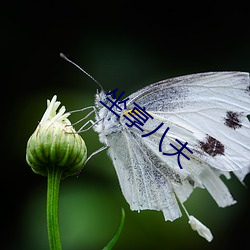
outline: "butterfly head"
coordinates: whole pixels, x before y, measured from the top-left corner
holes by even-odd
[[[119,122],[119,117],[115,113],[110,111],[107,107],[110,105],[107,100],[107,97],[104,91],[100,91],[100,92],[97,91],[95,98],[96,116],[96,125],[93,127],[95,131],[99,134],[100,141],[107,145],[108,145],[107,141],[107,137],[111,134],[119,132],[122,130],[122,126]],[[105,108],[104,104],[105,105],[107,106]]]

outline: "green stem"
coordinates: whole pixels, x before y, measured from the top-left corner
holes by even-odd
[[[50,250],[61,250],[60,234],[59,229],[59,210],[58,212],[59,205],[58,207],[59,199],[59,194],[60,182],[62,173],[61,169],[57,167],[52,167],[54,168],[48,168],[48,173],[47,194],[47,222],[48,236],[50,248]]]

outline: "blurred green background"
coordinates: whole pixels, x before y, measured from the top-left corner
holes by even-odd
[[[1,30],[2,134],[2,205],[1,249],[47,250],[48,246],[46,226],[46,178],[34,174],[25,161],[26,144],[29,137],[34,131],[46,108],[46,100],[56,94],[68,111],[92,105],[97,86],[93,81],[59,57],[59,52],[64,52],[100,82],[106,90],[117,88],[124,91],[127,96],[138,89],[151,83],[171,77],[198,72],[226,70],[250,71],[249,21],[247,8],[239,4],[220,6],[214,2],[200,6],[188,4],[184,5],[165,2],[137,2],[127,1],[97,2],[53,1],[31,2],[20,1],[1,4]],[[249,235],[249,189],[240,184],[234,177],[226,182],[237,201],[236,205],[223,209],[218,207],[205,190],[196,190],[186,203],[187,210],[210,228],[215,238],[209,243],[192,231],[185,216],[173,222],[165,222],[161,212],[153,211],[132,212],[122,196],[114,168],[105,151],[90,160],[79,177],[70,177],[62,181],[60,193],[60,225],[63,250],[102,249],[113,235],[119,223],[121,215],[121,206],[125,209],[126,215],[125,224],[121,235],[114,249],[225,249],[234,244],[239,249],[248,249],[247,242]],[[82,134],[87,146],[89,154],[102,146],[93,130]],[[76,114],[71,117],[71,121],[77,121],[82,114]],[[250,176],[245,180],[246,186],[250,187]]]

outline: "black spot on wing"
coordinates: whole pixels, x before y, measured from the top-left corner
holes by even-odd
[[[241,121],[242,113],[230,111],[227,111],[226,118],[224,118],[224,124],[228,127],[233,129],[237,129],[241,127],[242,125],[241,126]]]
[[[214,157],[217,155],[224,155],[224,145],[219,141],[212,137],[208,135],[207,136],[205,140],[206,141],[200,141],[199,144],[200,148],[205,152],[211,156]]]
[[[250,114],[248,115],[247,116],[247,117],[250,123]]]
[[[187,180],[192,187],[194,187],[195,183],[195,182],[190,176],[186,178],[188,179]]]

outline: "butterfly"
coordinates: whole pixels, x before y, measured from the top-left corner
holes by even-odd
[[[107,103],[107,94],[103,91],[96,94],[95,102],[96,110],[96,124],[92,127],[99,135],[100,141],[108,147],[108,153],[114,165],[124,197],[130,205],[131,210],[161,210],[166,220],[173,221],[181,216],[181,210],[177,202],[184,203],[196,187],[205,188],[221,208],[236,203],[220,176],[224,175],[229,179],[232,172],[241,182],[250,170],[250,123],[247,117],[250,112],[250,95],[249,74],[241,72],[210,72],[188,75],[164,80],[147,86],[128,96],[125,110],[120,111],[117,107],[117,116],[101,103]],[[125,115],[132,111],[135,103],[146,110],[153,118],[150,122],[146,122],[143,126],[143,132],[148,133],[162,123],[166,124],[169,130],[162,146],[166,152],[170,153],[173,149],[169,145],[176,145],[176,138],[183,144],[188,141],[188,147],[192,153],[186,151],[189,160],[182,156],[182,169],[178,166],[176,157],[163,155],[159,150],[159,144],[165,129],[160,129],[151,135],[143,138],[142,131],[135,126],[127,127]],[[109,96],[109,100],[116,101]]]
[[[230,193],[227,187],[220,177],[224,175],[228,180],[233,173],[241,183],[250,171],[250,89],[249,74],[244,72],[208,72],[188,75],[172,78],[154,83],[139,90],[120,101],[116,98],[119,94],[117,90],[106,93],[101,86],[101,91],[97,91],[95,98],[95,122],[91,121],[93,128],[99,135],[99,139],[107,150],[115,168],[123,195],[130,206],[131,210],[159,210],[163,212],[165,220],[173,221],[182,216],[179,204],[182,206],[189,219],[190,226],[210,242],[213,237],[209,229],[187,211],[183,203],[187,200],[195,188],[199,187],[207,190],[213,198],[219,207],[226,207],[236,202]],[[98,83],[90,75],[80,68],[85,73]]]

